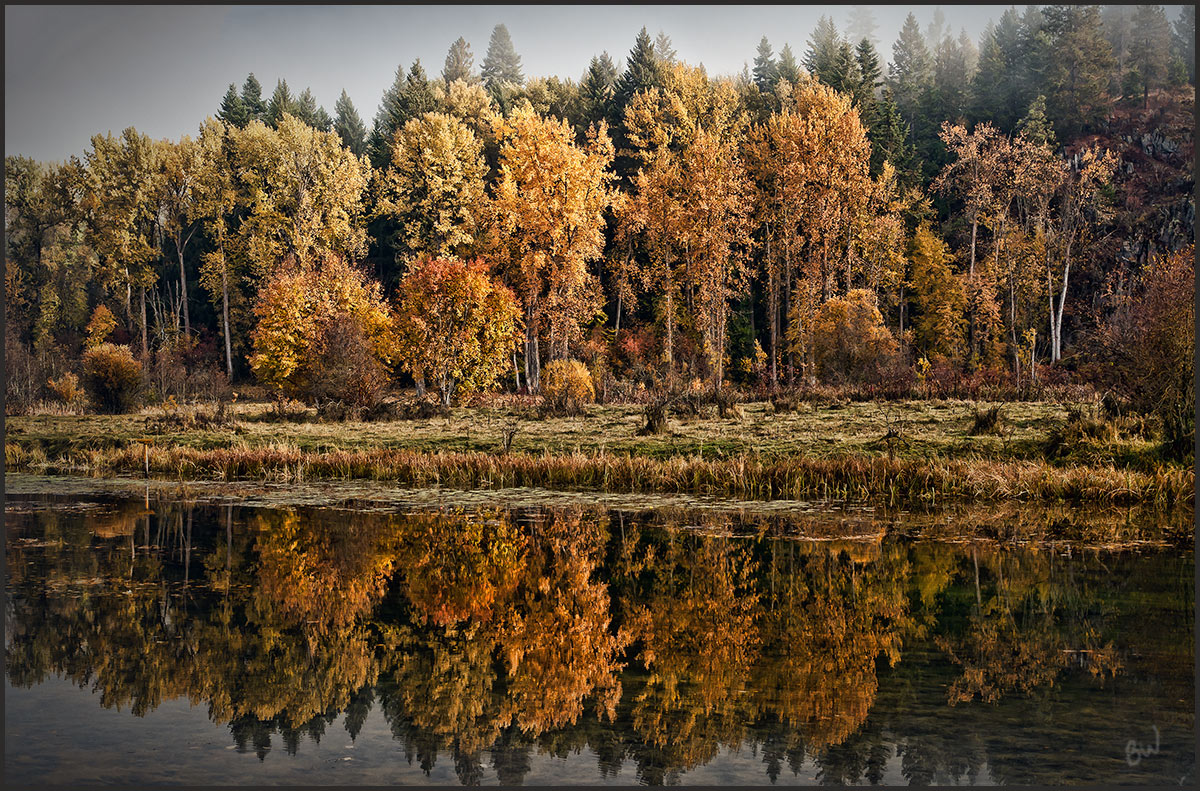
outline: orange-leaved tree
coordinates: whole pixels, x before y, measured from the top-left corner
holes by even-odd
[[[571,124],[537,116],[530,106],[521,106],[508,118],[497,122],[502,144],[494,205],[497,218],[497,251],[505,281],[512,287],[524,307],[526,382],[532,392],[538,390],[540,366],[539,334],[548,333],[550,359],[565,359],[569,342],[579,335],[581,324],[595,316],[602,305],[596,277],[587,266],[601,256],[604,246],[605,211],[613,201],[611,163],[614,151],[604,123],[589,132],[585,146],[576,145]]]
[[[437,384],[443,405],[449,406],[452,397],[487,389],[494,383],[507,362],[519,321],[518,305],[511,291],[489,277],[487,265],[481,260],[466,262],[453,259],[430,258],[415,263],[401,282],[396,331],[398,360],[413,376],[425,378]]]
[[[325,332],[334,327],[344,330],[347,323],[356,329],[355,337],[368,348],[370,359],[383,370],[391,365],[394,353],[393,318],[382,296],[380,286],[341,256],[328,254],[314,261],[288,260],[275,269],[260,290],[255,312],[257,323],[252,335],[253,352],[250,362],[255,375],[278,394],[311,399],[322,377],[321,364]]]

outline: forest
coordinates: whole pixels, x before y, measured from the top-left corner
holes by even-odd
[[[1194,6],[1172,21],[1160,6],[1052,6],[1008,10],[976,40],[910,14],[885,57],[868,13],[857,11],[844,32],[824,16],[802,47],[763,38],[740,75],[713,75],[678,58],[668,34],[640,31],[623,63],[601,52],[578,78],[524,76],[517,47],[503,24],[495,27],[478,70],[469,42],[452,43],[439,74],[401,63],[369,127],[344,90],[331,116],[308,89],[296,93],[281,76],[268,96],[255,74],[232,84],[193,136],[157,141],[133,129],[94,136],[87,150],[60,163],[5,156],[7,414],[123,413],[163,403],[272,401],[281,413],[297,399],[333,421],[396,415],[396,394],[413,387],[427,415],[499,392],[539,397],[546,412],[570,415],[592,402],[645,404],[648,433],[658,414],[701,392],[725,413],[728,400],[821,392],[871,400],[947,397],[1016,402],[1089,392],[1111,417],[1147,415],[1167,457],[1188,457],[1194,444]]]

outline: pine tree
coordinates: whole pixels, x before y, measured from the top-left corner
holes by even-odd
[[[217,115],[219,119],[235,127],[243,128],[247,125],[249,118],[246,108],[238,94],[236,85],[231,83],[223,99]]]
[[[246,109],[248,116],[248,121],[255,120],[263,120],[266,112],[266,105],[262,97],[262,86],[252,72],[250,73],[243,84],[241,91],[241,100]]]
[[[1152,88],[1161,87],[1167,80],[1170,61],[1171,29],[1162,7],[1157,5],[1138,5],[1132,16],[1132,33],[1129,43],[1130,62],[1137,74],[1143,97],[1143,108],[1148,108],[1148,94]]]
[[[943,40],[948,34],[948,29],[946,25],[944,13],[940,7],[936,7],[932,18],[926,27],[925,34],[925,42],[927,47],[931,52],[936,51],[941,44]]]
[[[884,160],[888,162],[896,169],[900,182],[906,186],[915,186],[916,178],[913,149],[908,128],[891,97],[889,90],[885,88],[880,99],[876,105],[873,122],[866,132],[872,145],[870,174],[874,178],[880,174]]]
[[[606,51],[599,56],[593,57],[585,74],[580,83],[579,92],[583,110],[583,129],[609,116],[618,77],[615,65]]]
[[[292,96],[285,80],[280,79],[267,105],[264,121],[270,127],[277,128],[285,113],[295,116],[297,112],[297,102]]]
[[[365,126],[346,91],[344,89],[335,105],[336,118],[333,125],[333,129],[340,137],[344,146],[357,156],[361,157],[366,152],[366,131]]]
[[[932,77],[932,60],[914,15],[910,12],[893,47],[893,56],[888,71],[887,84],[897,107],[907,123],[912,140],[916,140],[918,123],[922,121],[920,114],[922,102],[929,89]]]
[[[391,158],[391,145],[395,132],[407,120],[401,98],[405,84],[405,71],[402,64],[397,68],[392,85],[385,90],[375,117],[371,134],[368,141],[368,152],[371,164],[376,168],[384,167]]]
[[[315,97],[309,88],[305,88],[296,100],[294,115],[305,124],[320,131],[328,131],[327,123],[329,119],[323,108],[318,108]]]
[[[1173,23],[1172,40],[1172,49],[1175,54],[1183,63],[1186,69],[1188,79],[1193,85],[1195,81],[1195,5],[1184,5],[1181,9],[1179,18]]]
[[[400,128],[409,120],[420,117],[426,113],[436,111],[438,103],[436,95],[418,58],[411,66],[399,98],[399,103],[402,113],[395,128]]]
[[[819,19],[817,24],[808,43],[808,49],[805,55],[804,64],[809,73],[824,81],[821,75],[829,76],[831,66],[836,56],[840,38],[836,27],[830,18],[823,15]]]
[[[476,78],[473,72],[474,62],[470,46],[463,37],[459,37],[451,46],[446,57],[442,74],[442,78],[447,85],[456,80],[461,80],[468,83],[474,82]]]
[[[672,45],[670,37],[666,35],[664,31],[660,30],[656,37],[654,49],[655,56],[660,64],[669,65],[673,65],[677,60],[677,54]]]
[[[794,86],[800,81],[800,67],[789,44],[785,44],[781,51],[777,65],[778,76],[780,80],[785,80],[790,84]]]
[[[1053,150],[1058,147],[1053,128],[1046,115],[1046,101],[1044,96],[1039,95],[1031,104],[1026,114],[1016,125],[1016,133],[1030,142],[1037,145],[1044,145]]]
[[[975,122],[990,120],[1003,131],[1010,132],[1028,104],[1019,74],[1023,68],[1020,18],[1014,9],[1008,9],[1002,14],[998,23],[988,29],[982,38],[977,68],[972,80],[971,93],[971,117]]]
[[[772,48],[767,39],[764,35],[759,42],[753,68],[754,82],[762,92],[769,93],[774,90],[779,78],[778,67],[773,57]]]
[[[497,24],[492,33],[488,49],[481,68],[481,75],[486,87],[494,96],[498,95],[506,84],[520,85],[525,82],[521,70],[521,60],[514,47],[509,32],[504,24]]]
[[[640,30],[628,59],[626,70],[618,82],[616,90],[616,105],[619,112],[623,113],[625,107],[636,93],[662,85],[662,68],[655,54],[653,43],[645,27]]]
[[[859,42],[865,39],[874,47],[878,40],[876,33],[877,26],[869,6],[852,6],[846,26],[847,38],[853,42]]]
[[[1074,6],[1056,5],[1043,8],[1044,28],[1047,35],[1049,56],[1046,83],[1048,112],[1055,125],[1068,139],[1092,128],[1102,119],[1106,109],[1106,89],[1113,60],[1111,47],[1102,34],[1098,8],[1094,6]]]

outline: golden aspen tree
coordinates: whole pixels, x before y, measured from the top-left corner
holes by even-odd
[[[401,282],[396,325],[396,355],[402,366],[415,377],[421,377],[437,385],[444,406],[449,406],[453,397],[485,390],[491,387],[506,365],[518,323],[519,309],[512,291],[490,278],[487,266],[482,260],[466,261],[430,258],[415,262]]]
[[[397,134],[393,145],[390,166],[379,175],[380,194],[376,212],[397,220],[399,228],[393,241],[398,261],[409,261],[422,257],[464,257],[474,252],[486,223],[485,164],[480,143],[467,126],[449,115],[428,112],[420,118],[409,120]]]
[[[498,132],[502,140],[499,181],[495,189],[497,254],[505,280],[516,293],[524,308],[526,382],[534,393],[538,388],[541,357],[539,339],[544,333],[548,340],[550,360],[566,358],[570,342],[579,336],[581,324],[597,315],[601,302],[597,280],[587,266],[602,255],[604,244],[605,210],[613,203],[611,163],[614,151],[604,123],[590,133],[584,146],[576,145],[570,123],[537,117],[531,108],[522,105],[509,118],[498,122]]]
[[[733,140],[701,130],[683,154],[681,165],[682,203],[679,233],[684,247],[684,285],[691,293],[696,327],[701,333],[713,387],[719,387],[723,379],[729,300],[744,291],[748,283],[747,250],[749,243],[749,183]]]
[[[99,256],[107,277],[124,285],[126,315],[131,325],[140,326],[143,357],[149,352],[145,291],[156,283],[158,276],[154,264],[160,253],[155,239],[158,230],[157,199],[159,174],[157,160],[158,150],[151,139],[130,127],[123,131],[119,139],[110,134],[93,136],[90,149],[86,154],[86,172],[81,207],[87,222],[89,243]],[[135,321],[132,295],[136,288],[140,301],[140,320]]]

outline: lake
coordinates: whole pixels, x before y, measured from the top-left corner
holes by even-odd
[[[528,492],[448,493],[258,485],[152,486],[9,475],[6,479],[6,781],[18,783],[287,784],[1166,784],[1194,783],[1194,556],[1191,541],[1157,542],[1141,521],[1110,513],[1102,542],[1062,514],[991,508],[984,514],[890,514],[836,504],[744,504],[640,498],[537,497]],[[956,537],[952,525],[982,526]]]

